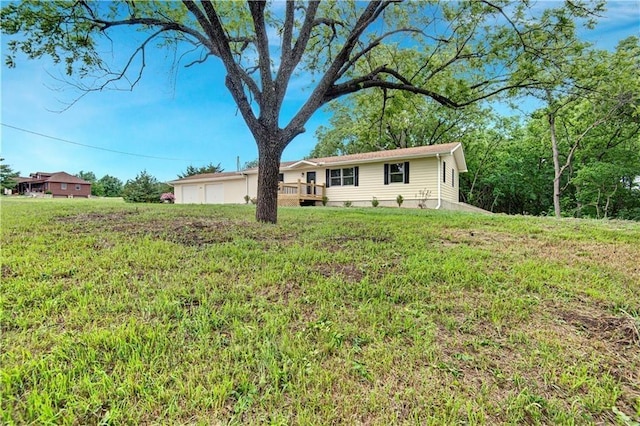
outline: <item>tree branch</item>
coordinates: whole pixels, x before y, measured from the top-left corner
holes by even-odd
[[[319,4],[319,1],[311,1],[308,5],[305,16],[305,20],[301,28],[297,39],[292,49],[287,49],[288,54],[285,55],[284,48],[280,65],[275,81],[276,109],[279,111],[285,96],[287,87],[292,74],[299,63],[308,44]],[[293,15],[286,20],[284,30],[285,36],[288,32],[292,33],[294,22]],[[287,13],[293,14],[293,10]]]
[[[285,138],[292,138],[304,131],[303,125],[308,119],[325,101],[327,92],[338,78],[338,74],[343,65],[349,58],[360,37],[368,27],[372,23],[377,19],[384,9],[396,0],[379,0],[369,2],[357,21],[347,38],[342,48],[335,58],[308,99],[299,111],[292,119],[285,129]]]
[[[260,71],[262,90],[262,102],[260,102],[260,113],[259,120],[267,118],[265,114],[269,113],[268,121],[277,125],[277,111],[275,107],[275,99],[273,87],[273,82],[271,74],[271,62],[265,23],[264,18],[264,10],[267,3],[249,0],[247,3],[252,17],[254,29],[256,36],[256,48],[258,52],[258,60]]]
[[[260,104],[262,100],[260,91],[256,84],[251,78],[235,61],[230,47],[229,40],[215,9],[214,4],[206,0],[200,1],[205,13],[191,0],[183,0],[183,3],[187,8],[196,18],[211,39],[215,46],[216,52],[221,59],[227,71],[227,75],[225,82],[245,121],[254,135],[258,128],[258,121],[254,114],[249,101],[244,91],[243,83],[247,86],[249,90]]]

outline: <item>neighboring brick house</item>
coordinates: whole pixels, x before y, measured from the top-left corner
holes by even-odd
[[[17,189],[18,193],[37,196],[46,194],[50,194],[54,197],[64,197],[68,198],[79,197],[89,198],[91,194],[91,183],[65,172],[59,172],[51,173],[38,172],[30,174],[30,177],[21,177],[17,179],[18,184]]]

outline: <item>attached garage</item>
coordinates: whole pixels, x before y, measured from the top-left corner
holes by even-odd
[[[201,204],[198,185],[182,185],[182,195],[181,199],[183,204]]]
[[[173,186],[177,204],[246,204],[245,197],[247,195],[252,198],[256,196],[257,180],[257,170],[251,174],[236,172],[227,172],[195,175],[169,182]]]
[[[221,183],[217,184],[209,184],[205,185],[205,204],[224,204],[225,201],[224,196],[224,184]]]

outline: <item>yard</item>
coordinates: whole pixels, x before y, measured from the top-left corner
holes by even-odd
[[[31,200],[2,198],[1,213],[1,423],[14,424],[252,424],[450,424],[459,423],[562,424],[609,423],[632,424],[640,418],[640,224],[627,222],[496,216],[393,208],[281,208],[278,226],[255,223],[253,206],[138,205],[96,200]]]

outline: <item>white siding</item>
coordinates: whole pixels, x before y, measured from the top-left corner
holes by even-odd
[[[442,199],[454,202],[459,202],[458,197],[459,189],[458,180],[459,176],[454,157],[451,155],[446,155],[442,157],[442,161],[446,163],[446,180],[443,182],[441,182]],[[454,170],[455,176],[454,182],[454,186],[452,186],[452,170]],[[441,172],[440,180],[442,181],[442,170]]]
[[[247,181],[246,177],[242,177],[242,179],[238,179],[221,183],[224,187],[224,204],[244,204],[245,202],[244,198],[247,193]]]
[[[256,174],[252,174],[247,176],[248,180],[245,184],[245,195],[249,195],[249,197],[253,199],[257,197],[257,187],[258,175]]]
[[[357,205],[369,205],[375,196],[382,205],[395,205],[396,196],[402,195],[407,205],[416,205],[417,201],[421,196],[421,191],[428,191],[430,200],[437,198],[437,158],[431,158],[415,159],[409,160],[409,183],[394,183],[384,184],[384,162],[359,164],[359,186],[330,186],[327,190],[327,196],[330,202],[339,202],[350,201]],[[326,173],[323,169],[318,175],[320,183],[325,183]],[[392,161],[396,163],[401,161]]]
[[[394,182],[385,185],[384,168],[385,164],[404,163],[402,159],[382,160],[371,163],[359,163],[358,186],[331,186],[325,190],[330,205],[341,205],[346,201],[351,201],[354,206],[371,206],[371,201],[375,197],[381,205],[395,206],[397,196],[402,195],[405,207],[417,207],[419,202],[426,201],[427,207],[435,207],[439,196],[444,201],[457,203],[459,191],[459,173],[454,156],[450,154],[443,154],[439,156],[409,159],[409,183]],[[246,175],[239,175],[210,180],[204,179],[194,182],[175,183],[176,203],[244,204],[246,194],[252,199],[257,198],[257,172]],[[356,165],[342,164],[333,166],[329,165],[313,167],[309,165],[283,170],[283,179],[285,183],[306,182],[309,172],[316,172],[316,184],[326,184],[326,168],[332,169],[352,167]],[[442,181],[442,162],[446,162],[446,181]],[[451,179],[452,168],[454,173],[454,186]]]

